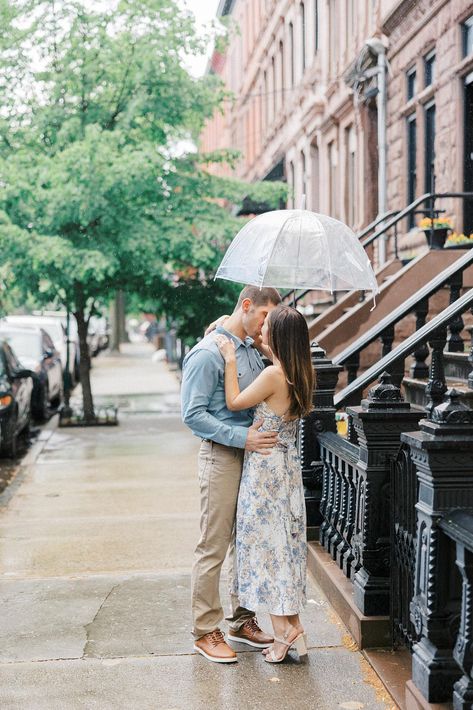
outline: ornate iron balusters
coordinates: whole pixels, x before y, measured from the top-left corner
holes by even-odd
[[[473,327],[470,327],[469,329],[471,337],[471,343],[470,352],[468,356],[468,360],[470,364],[472,369],[471,370],[468,377],[468,387],[473,390]],[[473,313],[473,308],[471,310],[470,308],[472,315]]]
[[[444,371],[444,358],[443,353],[447,338],[447,332],[446,328],[439,328],[433,335],[429,341],[431,349],[431,362],[429,376],[429,380],[425,392],[428,398],[428,403],[426,406],[426,411],[430,417],[434,408],[442,403],[447,388]]]
[[[354,407],[347,410],[352,415],[359,442],[359,460],[356,465],[358,475],[355,520],[355,525],[351,541],[354,557],[354,565],[359,568],[354,575],[354,599],[359,609],[366,615],[388,614],[390,607],[390,534],[389,511],[390,459],[397,454],[401,432],[417,428],[420,413],[411,411],[409,404],[403,401],[399,388],[392,384],[390,375],[385,372],[380,379],[380,384],[371,389],[367,398],[360,407]]]
[[[342,368],[333,364],[326,356],[325,352],[314,340],[311,344],[311,357],[316,379],[313,398],[314,409],[309,416],[300,421],[299,441],[307,515],[308,539],[314,539],[314,529],[322,520],[320,512],[323,482],[323,463],[321,459],[318,438],[318,434],[324,431],[336,431],[335,410],[333,399],[339,372]]]
[[[391,605],[393,637],[393,645],[401,644],[411,649],[412,645],[417,639],[414,627],[410,618],[410,603],[413,597],[416,553],[416,515],[415,506],[417,499],[418,483],[414,467],[409,452],[409,447],[403,444],[391,466]]]
[[[425,342],[413,352],[414,361],[411,367],[410,372],[411,377],[423,379],[428,377],[429,369],[425,362],[429,354],[429,350]],[[425,324],[429,306],[428,298],[419,302],[415,310],[416,318],[416,330],[418,330]]]
[[[394,340],[395,334],[395,329],[393,324],[383,331],[381,335],[382,347],[382,357],[388,354],[392,349],[392,345]]]
[[[457,540],[456,547],[456,563],[462,578],[462,600],[459,632],[453,653],[453,657],[465,674],[454,684],[453,703],[454,710],[469,710],[473,705],[473,588],[473,552]]]
[[[464,352],[464,344],[460,334],[464,327],[464,322],[461,313],[450,322],[448,327],[450,334],[448,338],[447,347],[448,352]],[[463,272],[459,272],[449,280],[450,294],[450,304],[459,298],[463,281]]]
[[[454,563],[451,546],[445,536],[440,534],[439,523],[442,517],[455,508],[473,509],[473,474],[471,463],[473,452],[473,411],[459,401],[459,395],[453,389],[448,392],[448,401],[433,408],[430,420],[424,419],[421,423],[421,431],[402,435],[401,440],[409,445],[419,484],[417,508],[417,545],[414,595],[411,605],[411,619],[420,638],[413,648],[413,680],[428,702],[441,702],[451,699],[453,684],[461,675],[452,654],[454,642],[454,623],[459,611],[460,602],[453,585],[457,583],[449,571]]]
[[[349,359],[345,363],[345,368],[347,371],[347,383],[350,384],[356,380],[359,367],[360,367],[360,356],[359,352],[355,354]]]

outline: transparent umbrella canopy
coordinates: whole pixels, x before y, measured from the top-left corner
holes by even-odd
[[[333,218],[306,210],[293,209],[267,212],[252,219],[240,230],[231,243],[214,277],[261,287],[267,286],[292,289],[322,289],[332,292],[342,290],[371,290],[375,295],[379,290],[377,281],[367,254],[354,233],[348,226]]]

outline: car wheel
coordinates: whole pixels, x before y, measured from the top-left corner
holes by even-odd
[[[17,424],[17,413],[16,409],[7,420],[2,422],[1,427],[1,432],[0,455],[9,458],[15,458],[17,454],[17,434],[16,430]]]
[[[41,385],[38,407],[34,414],[37,419],[44,421],[48,419],[49,413],[49,392],[48,383],[46,382]]]
[[[61,404],[63,399],[63,389],[61,385],[61,388],[59,392],[54,398],[51,403],[51,404],[54,408],[58,408]]]

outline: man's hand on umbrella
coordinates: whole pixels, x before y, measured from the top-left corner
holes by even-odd
[[[233,340],[222,334],[216,334],[214,337],[220,352],[224,358],[226,363],[231,362],[235,360],[235,344]]]
[[[258,431],[259,427],[263,424],[263,420],[257,420],[249,428],[245,448],[247,450],[257,452],[264,455],[268,455],[277,442],[278,432],[274,431]]]

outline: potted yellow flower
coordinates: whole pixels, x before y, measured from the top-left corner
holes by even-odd
[[[464,249],[473,247],[473,233],[469,235],[466,235],[462,233],[458,234],[454,232],[449,235],[445,243],[444,247],[451,249]]]
[[[426,217],[419,221],[418,226],[424,232],[430,249],[436,250],[444,248],[448,233],[452,228],[453,222],[451,217],[438,217],[432,218]]]

